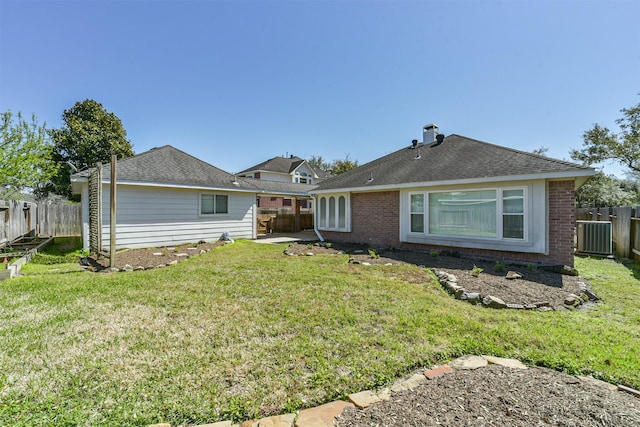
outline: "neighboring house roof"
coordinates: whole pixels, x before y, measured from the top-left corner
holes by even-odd
[[[290,157],[275,157],[239,172],[239,174],[243,174],[251,172],[257,172],[262,171],[286,174],[292,174],[298,167],[304,163],[306,163],[308,167],[314,171],[318,178],[325,179],[329,177],[329,173],[315,167],[300,157],[291,155]]]
[[[272,182],[249,179],[238,178],[234,175],[201,160],[169,145],[165,145],[125,159],[117,160],[117,178],[118,182],[202,188],[211,188],[262,193],[275,193],[280,194],[303,195],[316,186],[279,182]],[[82,181],[88,178],[90,171],[88,170],[72,175],[72,181]],[[110,164],[104,164],[102,173],[103,181],[110,181],[111,175]]]
[[[453,134],[444,138],[443,143],[439,145],[418,143],[415,147],[409,146],[322,182],[313,192],[338,189],[359,190],[394,188],[404,188],[427,183],[431,185],[498,181],[508,179],[520,180],[541,178],[588,177],[596,173],[592,168],[488,143]]]

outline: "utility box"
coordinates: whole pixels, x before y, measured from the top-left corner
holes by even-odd
[[[612,233],[612,221],[577,221],[577,252],[585,254],[603,255],[608,256],[613,254]]]

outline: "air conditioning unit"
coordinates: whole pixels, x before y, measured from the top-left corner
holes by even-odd
[[[577,221],[577,252],[587,254],[608,255],[612,255],[613,251],[612,246],[612,223],[609,221]]]

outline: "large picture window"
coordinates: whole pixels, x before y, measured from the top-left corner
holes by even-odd
[[[200,215],[228,214],[228,195],[212,194],[200,194]]]
[[[349,198],[347,194],[337,194],[339,195],[321,196],[318,199],[318,208],[319,228],[325,230],[348,231],[349,225]]]
[[[525,239],[525,190],[521,188],[498,189],[492,189],[454,191],[409,193],[409,229],[411,233],[435,236],[469,237],[493,239]]]

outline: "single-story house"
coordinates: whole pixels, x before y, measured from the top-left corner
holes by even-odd
[[[226,232],[232,238],[244,238],[253,239],[257,237],[256,203],[258,195],[297,197],[308,197],[308,193],[314,186],[287,182],[263,181],[238,177],[192,156],[167,144],[129,158],[118,160],[116,164],[116,248],[129,248],[159,247],[203,240],[216,240]],[[110,164],[105,164],[99,178],[96,168],[71,175],[73,192],[82,195],[83,248],[89,249],[99,242],[99,249],[110,247],[110,197],[111,169]]]
[[[316,199],[316,227],[325,240],[363,243],[376,247],[391,247],[418,250],[452,250],[471,256],[531,263],[573,265],[575,213],[575,191],[595,173],[594,169],[560,160],[504,147],[453,134],[446,136],[439,134],[437,125],[431,124],[423,127],[423,142],[413,141],[410,145],[319,184],[311,193]]]

